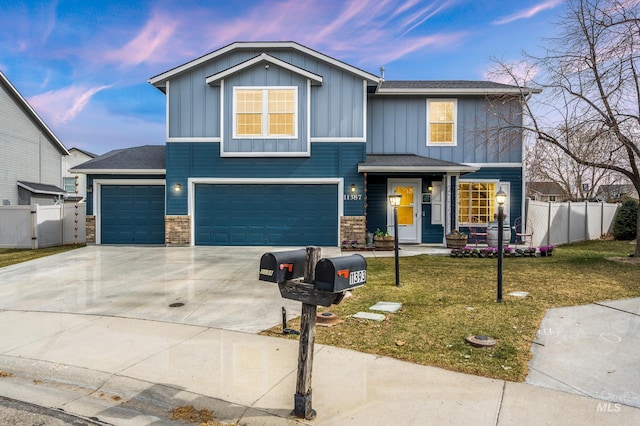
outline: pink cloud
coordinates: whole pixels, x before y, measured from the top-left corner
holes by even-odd
[[[134,38],[125,45],[118,49],[107,51],[104,56],[107,61],[119,63],[126,66],[135,66],[145,62],[163,62],[164,55],[160,53],[161,48],[167,44],[173,35],[178,24],[176,20],[158,13],[154,13],[151,18]]]
[[[32,106],[46,121],[54,125],[58,125],[65,124],[73,120],[87,105],[90,100],[96,93],[109,87],[105,86],[88,87],[84,86],[70,86],[62,89],[46,92],[29,98],[28,101]]]
[[[517,20],[530,18],[543,11],[550,9],[552,9],[561,4],[564,0],[549,0],[528,9],[522,10],[513,14],[493,22],[494,25],[501,25],[509,23]]]

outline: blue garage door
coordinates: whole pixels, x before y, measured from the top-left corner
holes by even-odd
[[[233,246],[244,245],[305,246],[309,245],[336,246],[338,242],[338,206],[337,185],[274,185],[270,184],[238,185],[197,184],[195,191],[195,244],[200,245],[226,245]]]
[[[101,244],[164,244],[165,239],[164,224],[164,211],[165,191],[164,186],[158,185],[102,185],[101,190]]]

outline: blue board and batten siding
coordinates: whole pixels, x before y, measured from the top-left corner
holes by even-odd
[[[379,154],[412,154],[459,163],[518,163],[522,162],[521,133],[514,131],[495,131],[504,125],[504,117],[511,117],[512,122],[518,123],[521,119],[517,100],[498,105],[490,105],[489,101],[482,97],[451,97],[438,96],[437,98],[457,99],[457,146],[445,146],[441,147],[427,146],[427,97],[423,96],[410,97],[376,96],[369,96],[368,115],[368,135],[367,152]]]
[[[307,129],[309,124],[311,138],[364,138],[365,87],[362,78],[318,59],[298,52],[266,48],[261,50],[241,50],[220,57],[173,77],[170,82],[168,93],[168,138],[199,138],[208,139],[224,137],[226,142],[230,139],[233,86],[297,86],[299,91],[298,108],[298,137],[306,145]],[[224,83],[225,99],[224,136],[220,130],[220,86],[210,86],[205,82],[206,78],[257,56],[265,53],[322,77],[324,84],[311,86],[311,122],[307,124],[307,87],[306,78],[272,64],[267,71],[263,64],[251,67],[227,78]],[[275,147],[271,145],[259,148],[267,152]]]

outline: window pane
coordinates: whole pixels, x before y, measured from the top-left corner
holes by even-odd
[[[270,89],[269,92],[269,113],[294,113],[294,89]]]
[[[73,177],[65,177],[64,180],[64,190],[67,192],[75,192],[75,178]]]
[[[249,136],[262,135],[262,114],[237,114],[237,127],[236,132],[238,135]]]
[[[453,124],[431,124],[430,130],[431,130],[430,138],[431,142],[436,143],[449,143],[453,142]]]
[[[269,135],[294,135],[294,114],[269,114]]]

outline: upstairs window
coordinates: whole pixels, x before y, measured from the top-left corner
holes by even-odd
[[[454,99],[450,100],[446,99],[429,99],[427,102],[427,145],[440,146],[451,146],[457,144],[456,135],[457,107],[457,101]]]
[[[64,190],[69,193],[75,193],[76,190],[75,185],[75,177],[65,177],[63,178],[64,184]]]
[[[247,88],[234,88],[234,138],[278,138],[282,137],[297,138],[297,87],[249,87]]]

